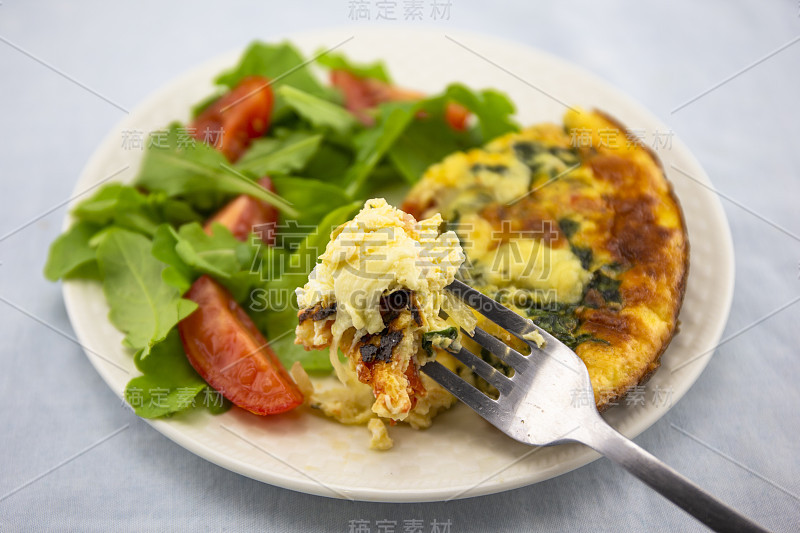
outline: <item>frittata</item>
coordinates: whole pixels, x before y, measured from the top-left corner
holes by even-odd
[[[574,110],[567,113],[563,125],[543,124],[497,138],[485,147],[451,155],[429,169],[411,191],[401,209],[419,217],[429,217],[438,212],[459,237],[467,259],[459,274],[465,281],[530,319],[576,351],[588,367],[597,406],[603,408],[612,404],[656,370],[660,357],[676,330],[688,267],[688,245],[682,212],[656,156],[614,120],[602,113]],[[477,324],[512,344],[514,337],[484,320]],[[503,371],[511,371],[485,351],[481,355]]]

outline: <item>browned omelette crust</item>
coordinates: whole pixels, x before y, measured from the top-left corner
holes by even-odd
[[[480,217],[491,224],[495,247],[505,239],[505,230],[524,230],[554,249],[572,245],[590,248],[594,255],[589,271],[614,265],[622,303],[607,303],[597,291],[584,289],[584,296],[573,315],[582,322],[577,333],[586,333],[605,342],[583,342],[574,349],[588,367],[598,407],[604,408],[619,400],[633,387],[644,382],[659,367],[659,359],[677,330],[677,320],[684,294],[689,262],[688,243],[681,209],[656,154],[641,143],[616,120],[601,112],[571,111],[566,114],[563,128],[550,124],[535,126],[520,133],[502,137],[486,147],[487,152],[511,152],[512,143],[522,139],[570,149],[577,156],[580,166],[545,185],[535,177],[529,195],[509,205],[496,203],[485,206],[479,211]],[[447,196],[447,188],[458,187],[458,181],[443,184],[424,179],[412,189],[402,209],[416,216],[428,216],[441,208],[445,217],[446,206],[438,206],[439,199]],[[565,219],[580,220],[579,227],[568,241],[559,229],[558,221]]]
[[[635,152],[645,154],[653,166],[645,168],[611,150],[602,150],[592,161],[592,170],[598,177],[612,181],[617,191],[608,198],[615,214],[606,248],[619,260],[632,266],[623,274],[620,289],[624,304],[616,320],[609,311],[587,309],[583,314],[583,330],[611,341],[610,347],[580,345],[577,351],[589,368],[610,370],[615,362],[627,359],[615,357],[616,349],[633,354],[633,365],[624,366],[624,373],[614,382],[603,385],[599,376],[592,380],[598,407],[603,408],[617,401],[635,386],[645,383],[660,365],[660,358],[678,329],[678,317],[685,293],[689,267],[689,247],[682,210],[671,184],[665,177],[663,167],[655,152],[637,139],[617,120],[603,112],[595,111],[597,118],[621,132],[625,132],[626,144],[633,140]],[[654,208],[659,205],[677,218],[675,226],[667,229],[659,224],[658,212]],[[654,311],[666,326],[658,329],[642,318],[641,311],[645,308]],[[650,184],[652,188],[637,187],[637,180]]]
[[[609,336],[619,335],[620,344],[630,351],[637,350],[636,342],[644,343],[638,367],[631,368],[612,390],[601,388],[602,395],[595,394],[599,407],[606,407],[626,394],[632,387],[645,383],[660,366],[661,356],[678,330],[678,317],[686,290],[686,282],[689,272],[689,242],[686,235],[686,225],[680,205],[671,184],[664,174],[664,169],[655,152],[637,139],[617,120],[604,112],[594,111],[599,119],[625,133],[627,140],[634,140],[637,151],[643,151],[658,171],[655,177],[658,193],[642,190],[639,194],[640,206],[636,205],[637,196],[625,194],[626,184],[637,175],[633,172],[624,179],[615,198],[617,210],[613,232],[615,236],[611,247],[616,256],[626,260],[633,266],[622,278],[620,289],[628,312],[621,311],[627,323],[625,328],[618,330],[603,324],[604,317],[587,313],[586,320],[582,327],[586,331]],[[636,306],[652,308],[669,325],[647,344],[646,340],[651,331],[636,318]],[[655,203],[663,204],[678,219],[676,226],[667,231],[659,225],[654,210],[641,208]],[[613,350],[583,350],[579,348],[578,355],[601,368],[604,357],[613,360]],[[613,170],[603,165],[604,161],[600,159],[592,169],[599,176],[613,179]],[[628,159],[628,167],[639,166]],[[642,226],[637,232],[636,225]]]

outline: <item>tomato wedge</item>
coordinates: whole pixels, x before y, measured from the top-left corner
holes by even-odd
[[[332,70],[330,74],[331,84],[341,90],[344,96],[345,107],[359,119],[366,126],[374,126],[374,118],[368,111],[383,102],[396,101],[413,101],[421,99],[425,96],[423,92],[397,87],[375,79],[359,77],[347,71],[341,70]],[[466,130],[469,111],[459,104],[451,102],[446,105],[445,114],[445,119],[454,130],[461,131]]]
[[[303,403],[303,395],[255,325],[244,311],[224,288],[207,275],[202,275],[184,296],[198,304],[199,308],[178,324],[183,345],[190,363],[209,385],[221,393],[236,405],[256,414],[263,415],[282,413],[295,408]]]
[[[275,230],[279,216],[278,210],[273,206],[263,201],[247,195],[240,195],[224,206],[207,221],[204,227],[205,231],[210,234],[212,223],[217,222],[225,226],[239,240],[245,242],[251,231],[255,231],[264,243],[270,246],[274,245],[275,239]],[[272,192],[276,192],[270,177],[265,177],[258,181],[264,188]]]
[[[261,76],[250,76],[243,79],[237,86],[214,102],[196,117],[192,125],[195,138],[209,143],[217,148],[232,162],[236,161],[246,150],[253,139],[262,136],[268,129],[274,101],[274,95],[268,79]]]

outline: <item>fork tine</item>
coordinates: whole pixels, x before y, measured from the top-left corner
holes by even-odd
[[[529,359],[500,340],[478,327],[476,327],[472,339],[484,348],[499,358],[504,362],[513,368],[520,370],[530,363]]]
[[[425,363],[420,369],[451,393],[470,407],[484,417],[491,417],[498,409],[498,404],[486,395],[449,370],[440,363],[436,361]]]
[[[465,348],[461,348],[459,352],[449,352],[465,365],[492,385],[502,394],[509,394],[514,384],[510,379],[491,365]]]
[[[460,281],[455,280],[445,287],[458,296],[468,305],[486,317],[511,333],[521,338],[524,335],[533,331],[539,331],[530,320],[524,318],[485,295]]]

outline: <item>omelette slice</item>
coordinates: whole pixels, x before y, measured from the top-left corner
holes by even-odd
[[[659,366],[659,359],[676,330],[688,269],[688,243],[680,206],[655,154],[630,135],[620,124],[603,113],[572,109],[566,114],[563,125],[543,124],[497,138],[482,148],[452,154],[429,169],[409,193],[402,209],[420,218],[439,213],[458,236],[467,258],[460,274],[471,285],[538,324],[575,351],[588,366],[596,403],[600,409],[614,404],[632,388],[644,382]],[[508,343],[518,342],[513,336],[482,318],[479,325]],[[494,357],[464,342],[506,374],[512,371]]]
[[[383,199],[368,200],[355,218],[336,229],[305,286],[297,290],[299,310],[295,342],[309,349],[329,348],[331,361],[342,384],[351,383],[353,373],[359,382],[371,385],[374,397],[371,411],[380,417],[395,420],[405,420],[421,400],[427,396],[432,383],[420,376],[419,367],[434,356],[437,348],[445,348],[458,342],[458,327],[474,328],[474,316],[456,299],[443,290],[454,278],[465,257],[455,233],[451,231],[441,232],[442,218],[438,214],[421,221],[391,206]],[[337,354],[341,348],[350,365],[342,365]],[[432,406],[426,404],[423,410],[426,416]],[[450,318],[439,316],[443,309]],[[459,324],[454,317],[462,317]]]

